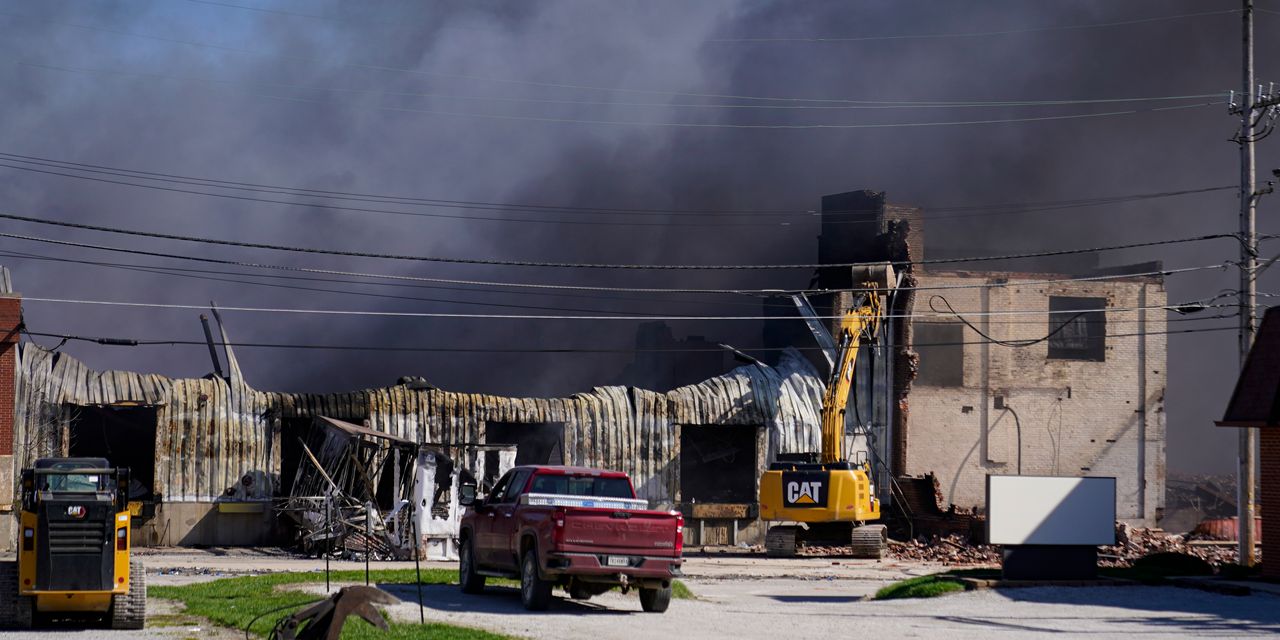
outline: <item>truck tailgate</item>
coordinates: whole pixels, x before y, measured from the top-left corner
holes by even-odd
[[[565,518],[564,551],[575,551],[667,556],[674,556],[677,527],[677,515],[669,512],[645,510],[620,510],[597,508],[565,508]]]
[[[680,515],[675,512],[633,508],[646,503],[636,500],[596,499],[573,496],[555,496],[534,494],[529,496],[528,503],[555,507],[564,513],[564,529],[561,551],[572,552],[661,556],[677,556],[676,545]]]

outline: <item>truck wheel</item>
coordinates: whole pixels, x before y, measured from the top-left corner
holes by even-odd
[[[112,596],[111,617],[111,629],[142,629],[145,623],[146,609],[146,583],[145,570],[141,562],[131,559],[129,565],[130,575],[128,593]]]
[[[575,582],[569,586],[568,592],[571,599],[585,601],[596,595],[592,590],[585,585]]]
[[[654,613],[660,613],[664,612],[668,609],[672,595],[672,588],[669,586],[666,587],[652,589],[648,588],[640,588],[639,595],[643,611]]]
[[[461,591],[466,594],[479,594],[483,592],[486,581],[486,577],[478,573],[475,564],[473,543],[469,538],[461,547],[459,555],[459,578]]]
[[[521,575],[521,600],[524,607],[531,611],[542,611],[547,609],[550,603],[552,591],[552,583],[541,578],[538,572],[538,564],[535,550],[528,550],[523,557]]]

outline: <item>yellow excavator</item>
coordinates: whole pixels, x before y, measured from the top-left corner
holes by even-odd
[[[771,523],[766,534],[766,552],[769,557],[793,557],[800,546],[851,546],[855,558],[882,558],[887,538],[885,525],[866,523],[880,519],[880,502],[876,496],[869,463],[849,461],[844,450],[846,416],[859,348],[864,340],[874,339],[884,316],[887,296],[897,285],[892,266],[887,264],[855,269],[853,281],[857,293],[855,301],[842,315],[838,336],[830,337],[812,320],[810,325],[820,342],[834,348],[831,371],[824,394],[821,418],[821,451],[818,463],[773,462],[761,477],[759,502],[761,518]]]

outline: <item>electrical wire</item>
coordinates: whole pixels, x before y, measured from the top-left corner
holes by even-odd
[[[388,311],[360,309],[314,309],[300,308],[225,306],[218,305],[218,311],[311,315],[459,319],[602,321],[793,321],[807,322],[810,318],[801,316],[724,315],[609,315],[488,314],[470,313]],[[1124,307],[1105,307],[1094,309],[1059,311],[1038,309],[976,312],[966,312],[971,316],[989,317],[1035,315],[1093,312],[1112,313],[1151,310],[1179,311],[1188,309],[1197,311],[1213,308],[1237,308],[1236,304],[1195,303]],[[23,297],[24,302],[164,309],[206,310],[209,305],[203,305],[34,297]],[[941,314],[908,314],[884,314],[881,319],[932,318],[944,317]],[[841,319],[843,315],[815,315],[816,319]]]
[[[160,252],[45,238],[0,232],[0,237],[4,237],[48,244],[162,258],[260,269],[396,281],[394,283],[378,283],[382,286],[415,286],[395,283],[401,281],[425,283],[450,284],[532,290],[521,293],[552,292],[559,297],[564,291],[582,292],[749,295],[759,297],[785,296],[800,293],[830,293],[838,291],[857,291],[857,289],[713,288],[636,287],[578,285],[457,279],[347,271],[239,261]],[[1145,272],[1023,281],[988,282],[965,285],[959,284],[929,286],[901,287],[897,290],[939,290],[988,288],[1068,282],[1093,281],[1172,275],[1182,273],[1224,268],[1234,263],[1228,263]],[[289,276],[263,274],[259,277],[303,279]],[[204,273],[224,273],[204,270],[187,270]],[[182,270],[175,267],[164,267],[169,269]],[[508,294],[516,291],[501,291]]]
[[[81,175],[0,162],[0,167],[27,172],[109,184],[177,193],[332,211],[458,220],[469,222],[489,222],[620,227],[699,227],[703,228],[746,227],[791,228],[802,231],[811,231],[810,226],[798,226],[789,221],[744,222],[737,220],[715,222],[672,220],[653,222],[548,219],[540,218],[517,218],[435,213],[337,205],[307,201],[285,200],[213,192]],[[1047,212],[1237,189],[1233,186],[1195,189],[1054,205],[1045,205],[1023,209],[1001,209],[960,214],[921,216],[925,222],[944,222],[950,220]],[[850,212],[812,212],[793,214],[752,212],[741,214],[727,214],[720,217],[769,216],[802,216],[809,222],[827,225],[881,225],[880,219],[860,219],[852,220],[826,219]],[[507,213],[531,213],[524,209],[477,205],[413,204],[409,205],[452,209],[473,209],[499,211]],[[656,215],[652,213],[626,213],[606,211],[558,211],[559,215],[584,215],[601,216],[624,215]],[[344,200],[360,200],[346,197],[336,198],[284,191],[267,191],[304,197]],[[206,184],[212,188],[262,192],[266,190],[250,187],[237,187]],[[139,179],[182,184],[204,184],[155,178],[132,176]],[[67,169],[113,175],[130,175],[90,169]],[[680,216],[721,216],[717,213],[681,213]],[[877,213],[878,209],[858,213]],[[375,202],[388,202],[384,200],[371,200]]]
[[[471,353],[526,353],[549,354],[569,353],[592,354],[645,353],[725,353],[724,348],[678,348],[658,349],[624,348],[611,349],[570,347],[562,348],[438,347],[375,345],[283,343],[255,342],[230,342],[214,341],[214,347],[352,351]],[[71,341],[86,342],[115,346],[207,346],[207,341],[174,339],[148,340],[125,338],[100,338],[57,333],[31,332],[35,336],[54,338],[66,338]],[[1239,330],[1236,325],[1229,326],[1106,334],[1103,338],[1117,338],[1191,334]],[[739,350],[755,352],[820,351],[821,347],[750,347]],[[917,343],[911,347],[934,347],[991,344],[986,341],[963,341],[959,342]],[[887,344],[886,348],[899,348],[903,345]]]
[[[1120,21],[1071,25],[1052,25],[1014,30],[984,32],[920,34],[906,34],[883,36],[849,37],[741,38],[715,38],[707,41],[717,43],[792,42],[849,42],[895,40],[961,38],[969,38],[1065,30],[1076,30],[1125,26],[1223,14],[1240,13],[1239,9],[1218,11],[1158,16]],[[332,21],[350,24],[348,18],[243,5],[215,0],[188,0],[186,2],[254,12]],[[392,25],[401,23],[389,21],[381,24]]]
[[[825,123],[765,124],[750,124],[703,122],[683,122],[643,120],[620,120],[501,114],[377,105],[368,108],[381,111],[452,117],[560,124],[688,129],[773,130],[777,131],[890,129],[905,128],[926,128],[1061,121],[1104,118],[1208,107],[1226,104],[1225,100],[1194,104],[1088,113],[1029,117],[942,121],[838,124]],[[334,106],[351,106],[337,101],[243,92],[247,95],[283,101]]]
[[[716,43],[846,43],[880,41],[946,39],[955,38],[974,38],[1047,32],[1120,27],[1191,18],[1241,13],[1237,9],[1149,17],[1119,21],[1070,25],[1056,25],[996,31],[948,33],[880,35],[879,36],[773,37],[714,38],[708,41]]]
[[[548,268],[631,270],[780,270],[881,266],[886,262],[804,263],[780,264],[657,264],[557,262],[408,255],[245,242],[138,230],[134,230],[0,213],[0,218],[37,224],[132,236],[215,245],[289,252],[433,263]],[[1234,234],[1209,234],[1183,238],[1074,249],[960,258],[929,259],[910,261],[890,261],[894,265],[954,264],[1068,255],[1188,243],[1227,238],[1239,238]],[[0,234],[0,237],[20,237],[16,234]]]
[[[1014,347],[1028,347],[1048,340],[1062,331],[1074,320],[1092,311],[1083,311],[1060,321],[1059,326],[1040,338],[1017,340],[1000,340],[992,337],[980,329],[959,313],[955,311],[950,303],[943,295],[933,295],[929,302],[930,309],[937,313],[941,313],[934,305],[935,300],[941,300],[946,307],[948,313],[952,315],[974,332],[991,343],[1003,346]]]
[[[523,291],[501,291],[433,286],[362,282],[329,278],[315,278],[207,270],[189,269],[149,265],[125,264],[38,255],[21,252],[0,251],[0,257],[8,257],[86,265],[216,282],[223,282],[264,287],[400,300],[536,310],[583,312],[618,313],[641,315],[645,312],[534,305],[405,296],[338,289],[312,287],[218,277],[226,276],[264,277],[346,284],[440,289],[465,293],[543,295],[548,294]],[[965,288],[997,288],[1011,286],[1033,286],[1037,284],[1057,284],[1143,277],[1154,275],[1172,275],[1202,270],[1206,267],[1197,267],[1154,272],[1036,281],[1023,281],[966,285],[945,285],[934,287],[902,287],[896,290],[931,290]],[[643,298],[612,296],[590,296],[569,294],[573,297],[595,300],[606,299],[633,302],[649,301],[662,304],[689,304],[726,306],[772,307],[782,309],[793,309],[793,303],[770,303],[768,299],[751,302],[731,300],[685,300],[666,298]],[[1222,268],[1221,264],[1208,268]],[[557,297],[567,294],[555,293]],[[930,321],[917,321],[926,324]],[[1004,324],[1017,324],[1011,321]]]
[[[792,209],[754,210],[727,209],[626,208],[590,206],[549,205],[514,202],[495,202],[385,195],[316,189],[227,180],[130,169],[10,153],[0,151],[0,160],[47,167],[170,183],[324,199],[458,209],[472,209],[508,212],[569,214],[598,216],[611,215],[658,216],[668,218],[675,214],[686,216],[709,216],[737,218],[766,216],[770,217],[791,216],[822,219],[829,225],[828,218],[881,212],[881,209],[830,209],[821,211]],[[1121,195],[1068,200],[926,207],[929,212],[973,212],[977,215],[1002,215],[1013,213],[1048,211],[1122,203],[1239,189],[1235,184],[1212,187]],[[848,223],[880,224],[878,220],[855,220]],[[950,216],[929,215],[926,220],[933,221]],[[309,207],[306,203],[271,201]],[[82,178],[76,175],[53,174],[67,177]],[[129,183],[129,186],[149,186]],[[411,212],[397,212],[412,216]]]
[[[265,287],[340,294],[346,296],[357,296],[420,302],[426,302],[533,310],[594,313],[608,313],[638,315],[662,315],[654,312],[608,309],[589,309],[570,307],[516,304],[495,302],[429,298],[363,292],[344,289],[329,289],[206,276],[184,273],[171,273],[159,268],[135,267],[105,263],[92,263],[85,261],[69,260],[75,262],[110,268],[117,268],[161,275],[192,278],[206,281],[223,282]],[[722,306],[727,304],[758,308],[770,305],[764,299],[758,303],[726,301],[653,299],[658,303],[678,303]],[[1197,317],[1167,319],[1166,322],[1193,321],[1235,316],[1213,316],[1206,318]],[[0,257],[19,257],[23,258],[57,260],[35,256],[0,252]],[[1003,325],[1026,324],[1044,324],[1040,321],[1019,321],[1008,320],[998,323]],[[937,324],[940,322],[927,320],[916,320],[915,324]],[[1139,322],[1140,320],[1115,319],[1111,322]],[[775,305],[779,308],[793,308],[790,303]],[[634,302],[635,298],[616,298]],[[490,291],[474,291],[481,293],[497,293]]]
[[[16,63],[21,66],[70,73],[128,76],[181,82],[309,91],[342,94],[371,95],[458,100],[582,106],[645,107],[680,109],[839,110],[933,109],[1047,107],[1196,100],[1224,97],[1225,92],[1176,95],[1074,99],[945,101],[846,100],[833,104],[768,104],[633,102],[601,100],[577,100],[500,96],[466,95],[408,91],[331,87],[275,82],[237,80],[112,69],[77,67],[23,61]]]

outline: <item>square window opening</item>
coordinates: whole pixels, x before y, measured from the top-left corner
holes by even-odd
[[[1106,308],[1108,299],[1095,297],[1072,297],[1052,296],[1050,300],[1048,359],[1059,359],[1105,362]]]

